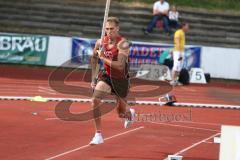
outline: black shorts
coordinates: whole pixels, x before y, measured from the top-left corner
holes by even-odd
[[[99,75],[98,77],[98,81],[102,81],[108,84],[111,88],[111,92],[117,96],[122,97],[120,98],[124,98],[127,97],[129,89],[130,83],[129,79],[128,78],[126,79],[117,79],[113,78],[108,75],[107,75],[106,71],[102,71]]]

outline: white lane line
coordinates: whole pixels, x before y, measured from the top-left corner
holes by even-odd
[[[52,120],[61,120],[58,118],[46,118],[45,120],[49,121]]]
[[[38,91],[37,87],[36,89],[21,89],[17,88],[13,89],[8,88],[10,89],[0,89],[0,93],[5,94],[7,93],[13,95],[14,97],[14,94],[18,94],[17,95],[21,94],[22,95],[32,93],[37,93]]]
[[[217,133],[213,135],[211,135],[211,136],[200,141],[195,143],[190,146],[183,149],[179,151],[174,154],[176,156],[181,154],[199,145],[202,143],[203,143],[221,134],[222,133]],[[167,160],[168,158],[167,157],[163,160]]]
[[[219,130],[210,129],[197,127],[186,126],[182,125],[178,125],[165,123],[155,122],[148,122],[151,123],[161,125],[163,125],[175,127],[187,128],[192,129],[203,130],[208,131],[219,132]]]
[[[44,160],[50,160],[55,159],[57,158],[71,153],[74,152],[78,151],[91,146],[92,145],[87,144],[89,145],[86,145],[70,150],[59,154],[48,158]],[[142,126],[137,128],[124,132],[120,133],[104,139],[106,141],[120,136],[136,131],[144,128],[144,126]]]
[[[196,90],[194,89],[189,88],[185,87],[182,87],[180,88],[186,91],[196,92]]]
[[[179,121],[177,122],[173,122],[176,123],[182,123],[195,124],[206,125],[219,126],[223,125],[224,124],[213,123],[209,123],[195,122],[186,122],[188,121],[184,122]],[[60,119],[56,117],[53,117],[49,118],[44,119],[48,121],[53,120],[58,120]],[[141,115],[145,115],[147,114],[143,114]],[[54,112],[53,110],[52,112]],[[208,128],[207,130],[209,130]],[[215,131],[217,131],[216,129]]]
[[[52,89],[47,87],[38,86],[38,89],[42,90],[51,91],[49,92],[54,92],[56,91]]]
[[[185,107],[194,107],[207,108],[230,109],[240,109],[240,105],[230,105],[214,104],[210,104],[192,103],[174,103],[174,106]],[[65,100],[77,102],[91,102],[91,99],[87,98],[72,98],[68,97],[64,98],[60,98],[44,97],[50,101],[61,101]],[[128,103],[132,104],[149,105],[158,105],[160,106],[165,103],[157,101],[128,101]],[[0,96],[0,100],[8,100],[6,99],[15,100],[22,100],[26,99],[24,97],[14,96]],[[111,103],[115,103],[115,101],[111,100],[104,100],[104,102]],[[24,94],[23,92],[22,94]]]
[[[194,124],[207,125],[220,126],[224,124],[216,123],[212,123],[200,122],[186,121],[178,121],[174,123],[187,123]]]
[[[1,88],[3,86],[11,86],[12,87],[17,86],[21,86],[19,85],[29,87],[35,87],[35,88],[40,85],[42,85],[43,87],[43,85],[47,86],[48,84],[49,83],[44,84],[46,83],[4,83],[4,82],[0,84]]]
[[[114,135],[110,137],[103,139],[105,140],[109,140],[116,137],[126,134],[139,130],[144,128],[144,126],[142,126],[137,128],[136,128],[125,132]]]
[[[214,142],[205,141],[207,142],[202,142],[205,143],[210,144],[214,144]]]
[[[24,90],[36,90],[39,88],[35,87],[21,86],[11,86],[7,85],[9,86],[0,86],[0,89],[3,90],[16,90],[17,89],[26,91]]]
[[[0,89],[0,92],[3,93],[14,93],[18,92],[19,94],[23,94],[27,92],[28,93],[34,92],[38,92],[38,91],[37,87],[36,89],[20,89],[18,88],[12,89],[8,88],[10,89]]]
[[[52,95],[56,95],[56,93],[52,91],[49,91],[40,89],[37,91],[44,93]]]

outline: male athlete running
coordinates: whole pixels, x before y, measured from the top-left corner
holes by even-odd
[[[126,128],[134,121],[135,111],[134,109],[127,109],[126,97],[128,93],[129,87],[129,69],[128,58],[130,49],[129,42],[123,37],[119,33],[119,22],[118,18],[114,17],[108,17],[106,24],[105,32],[106,30],[106,36],[102,39],[97,40],[93,53],[91,61],[92,67],[92,81],[91,85],[94,90],[92,100],[92,105],[93,109],[98,107],[102,99],[111,93],[115,94],[117,103],[117,110],[120,118],[124,118],[125,120],[124,127]],[[102,128],[101,127],[101,117],[95,117],[94,121],[95,123],[96,131],[95,135],[90,143],[92,145],[99,144],[103,143],[103,138],[101,132]],[[97,68],[98,58],[102,61],[104,65],[104,71],[99,74]],[[100,51],[99,48],[103,48]]]

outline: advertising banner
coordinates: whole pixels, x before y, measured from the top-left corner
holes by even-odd
[[[0,37],[0,62],[5,63],[9,63],[28,64],[45,65],[48,49],[48,44],[49,40],[48,36],[41,36],[29,35],[11,34],[13,35],[7,34],[1,34]]]

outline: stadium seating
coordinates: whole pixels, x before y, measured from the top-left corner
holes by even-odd
[[[16,0],[7,0],[9,1],[0,0],[0,28],[1,32],[21,33],[40,34],[63,36],[72,36],[92,38],[97,38],[100,36],[101,28],[105,5],[105,1],[94,2],[82,0],[80,1],[74,0],[24,0],[20,1]],[[240,15],[236,15],[213,13],[188,9],[188,10],[180,8],[181,20],[187,20],[190,24],[190,31],[187,37],[188,44],[199,45],[225,47],[240,48]],[[173,36],[164,35],[162,30],[155,29],[153,33],[147,36],[142,33],[142,28],[146,26],[151,18],[152,7],[133,7],[115,2],[111,6],[110,11],[110,15],[119,17],[121,21],[121,33],[127,36],[130,40],[141,41],[167,43],[172,43]]]

